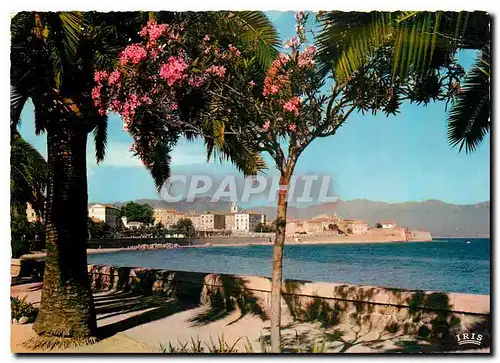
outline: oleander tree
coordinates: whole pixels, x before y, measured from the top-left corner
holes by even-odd
[[[315,139],[334,136],[353,112],[383,112],[388,115],[397,113],[402,102],[406,100],[425,104],[433,100],[451,98],[456,89],[447,87],[452,82],[456,82],[463,74],[463,69],[455,63],[450,64],[441,75],[422,81],[416,77],[409,84],[391,76],[393,48],[383,47],[369,60],[349,76],[338,79],[334,70],[322,73],[317,64],[315,46],[308,43],[308,32],[306,25],[311,14],[299,11],[296,15],[297,36],[285,42],[286,51],[279,54],[269,67],[263,71],[256,57],[243,56],[243,51],[234,43],[224,45],[206,34],[199,43],[199,54],[187,54],[176,30],[160,24],[150,23],[144,43],[132,45],[123,52],[120,65],[110,73],[96,73],[97,84],[94,93],[96,105],[104,112],[109,109],[122,115],[127,129],[134,135],[146,132],[168,138],[177,127],[185,127],[195,134],[204,135],[209,151],[221,153],[228,144],[224,140],[233,135],[237,136],[236,149],[245,157],[266,153],[271,156],[280,174],[277,208],[276,236],[273,252],[273,267],[271,301],[271,343],[273,352],[280,352],[281,293],[288,191],[288,187],[297,162],[303,152]],[[182,110],[182,104],[192,97],[203,101],[203,105],[187,125]],[[148,165],[147,149],[155,145],[152,135],[144,144],[137,138],[133,148]],[[143,123],[150,125],[141,130]],[[161,116],[165,122],[157,122]]]
[[[48,173],[46,207],[46,243],[47,253],[40,309],[33,328],[37,335],[29,344],[37,348],[91,343],[96,340],[97,332],[95,309],[88,276],[86,251],[88,235],[88,200],[86,162],[87,137],[92,133],[94,137],[97,162],[105,158],[107,134],[107,115],[94,104],[96,92],[94,80],[103,81],[101,73],[95,74],[95,69],[108,70],[127,59],[129,65],[139,65],[136,61],[142,52],[136,47],[127,47],[119,60],[117,56],[126,46],[140,41],[145,36],[156,36],[154,32],[163,29],[149,26],[142,30],[148,19],[156,17],[179,29],[177,41],[184,42],[186,54],[192,54],[190,49],[198,44],[197,32],[213,34],[213,38],[224,42],[230,39],[238,40],[243,48],[250,43],[262,65],[269,61],[275,51],[276,31],[262,12],[239,12],[232,14],[225,12],[162,12],[158,13],[136,12],[99,13],[95,12],[20,12],[13,17],[11,23],[11,130],[14,135],[19,122],[21,112],[28,99],[34,104],[35,133],[47,133]],[[147,120],[138,128],[131,126],[130,130],[134,135],[138,149],[144,154],[143,159],[157,186],[161,186],[170,174],[170,151],[180,134],[191,136],[189,120],[198,113],[197,108],[204,106],[202,100],[193,95],[178,105],[183,118],[174,129],[153,134],[161,128],[154,123],[170,116],[163,114]],[[260,165],[256,153],[236,153],[234,137],[223,145],[223,157],[229,159],[247,173],[255,172]],[[144,100],[131,99],[127,106],[132,114],[136,103]]]

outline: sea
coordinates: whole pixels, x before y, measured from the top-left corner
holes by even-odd
[[[445,292],[457,292],[475,294],[490,294],[490,238],[436,238],[432,242],[370,243],[297,245],[285,245],[284,256],[284,278],[320,282],[329,282]],[[89,264],[108,264],[117,266],[138,267],[187,271],[246,275],[271,276],[272,266],[272,245],[253,245],[253,246],[186,248],[167,250],[126,251],[88,255]]]

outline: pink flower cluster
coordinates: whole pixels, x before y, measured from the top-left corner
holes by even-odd
[[[274,60],[270,68],[267,73],[264,82],[263,96],[275,95],[279,93],[281,89],[285,87],[289,82],[289,76],[280,72],[282,68],[288,61],[288,56],[283,53],[281,53],[278,58]]]
[[[108,82],[110,86],[112,86],[118,83],[120,79],[121,75],[120,71],[116,70],[115,70],[109,75]]]
[[[204,76],[200,75],[194,75],[189,78],[188,83],[191,86],[195,88],[199,88],[203,86],[204,85],[206,80]]]
[[[130,123],[134,116],[137,108],[141,105],[139,98],[136,94],[131,94],[122,105],[120,114],[122,117],[124,121],[126,126],[129,127]]]
[[[168,30],[168,26],[165,24],[158,24],[153,20],[148,22],[146,26],[142,28],[142,29],[139,33],[139,35],[145,38],[148,37],[151,42],[155,42],[156,41]]]
[[[284,42],[284,47],[287,48],[296,48],[300,45],[299,40],[297,37],[294,37]]]
[[[131,44],[125,48],[122,52],[120,56],[120,64],[123,66],[130,62],[132,65],[136,65],[141,61],[147,58],[147,52],[145,48],[140,44]]]
[[[211,66],[205,70],[205,73],[209,74],[213,74],[218,76],[222,79],[225,75],[226,69],[224,66],[222,66],[213,65]]]
[[[97,83],[102,82],[100,81],[104,80],[108,77],[108,73],[105,71],[96,71],[94,75],[94,81]]]
[[[263,126],[264,130],[265,130],[267,131],[270,127],[270,122],[268,119],[264,124]]]
[[[241,53],[237,47],[231,44],[229,44],[228,47],[229,51],[234,55],[237,57],[238,57],[242,54]]]
[[[316,47],[314,46],[308,46],[304,51],[299,54],[298,59],[298,66],[302,68],[312,68],[314,65],[314,56],[316,51]]]
[[[160,77],[167,81],[168,86],[172,86],[177,82],[187,78],[185,71],[188,66],[186,62],[180,57],[170,56],[166,63],[162,64],[160,68],[160,72],[159,73]]]
[[[292,99],[285,103],[284,102],[283,109],[286,111],[295,113],[296,116],[299,116],[300,112],[299,107],[300,109],[300,98],[298,97],[293,97]]]

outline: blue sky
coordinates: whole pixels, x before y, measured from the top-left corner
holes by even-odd
[[[315,140],[302,155],[296,167],[296,174],[314,173],[331,175],[333,179],[334,194],[343,200],[364,199],[388,202],[420,201],[435,199],[457,204],[472,204],[490,199],[490,140],[488,136],[475,153],[467,155],[449,147],[447,138],[445,103],[435,103],[424,107],[404,103],[398,116],[352,114],[346,124],[333,137]],[[89,201],[111,202],[132,200],[140,198],[159,198],[149,173],[129,151],[132,139],[122,128],[122,123],[118,116],[112,114],[109,118],[107,152],[105,161],[97,166],[95,162],[91,135],[89,135],[88,166]],[[229,163],[207,163],[205,151],[202,142],[189,143],[183,139],[173,153],[173,174],[192,173],[213,175],[238,174],[237,170]],[[46,157],[46,135],[35,136],[33,124],[33,106],[29,103],[22,112],[20,133]],[[294,24],[293,13],[268,12],[268,14],[284,39],[294,35]],[[464,52],[459,55],[460,62],[466,67],[471,64],[475,56],[474,52]],[[276,173],[270,161],[268,174]]]

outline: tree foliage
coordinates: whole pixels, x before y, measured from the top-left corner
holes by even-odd
[[[44,207],[44,193],[48,177],[47,164],[45,160],[35,148],[21,137],[19,133],[15,132],[12,136],[11,141],[11,151],[10,160],[11,164],[10,175],[11,209],[16,209],[20,211],[24,211],[28,202],[40,217],[43,215]]]
[[[182,218],[175,224],[171,226],[171,230],[173,233],[180,234],[184,235],[185,237],[192,238],[196,236],[196,231],[194,226],[191,220],[187,218]]]
[[[121,215],[127,217],[127,222],[140,222],[146,224],[152,224],[154,221],[154,210],[150,205],[146,204],[140,204],[133,202],[127,202],[121,209]]]
[[[115,234],[113,230],[110,225],[102,221],[93,221],[90,217],[88,220],[88,226],[89,238],[92,239],[100,239],[111,238],[115,237]]]
[[[332,71],[338,80],[352,76],[368,60],[376,56],[379,51],[387,46],[393,49],[391,60],[391,83],[398,78],[403,82],[410,83],[419,78],[425,83],[431,82],[455,63],[457,50],[471,49],[480,51],[477,62],[465,79],[454,80],[447,85],[453,97],[447,99],[452,105],[448,119],[448,138],[451,146],[459,146],[459,152],[463,149],[467,152],[473,151],[489,131],[490,125],[489,98],[489,66],[491,34],[490,29],[490,16],[485,12],[454,12],[446,11],[428,12],[424,11],[372,12],[368,13],[331,11],[321,14],[322,29],[317,36],[319,47],[319,59],[323,74]],[[472,106],[473,100],[480,100]]]

